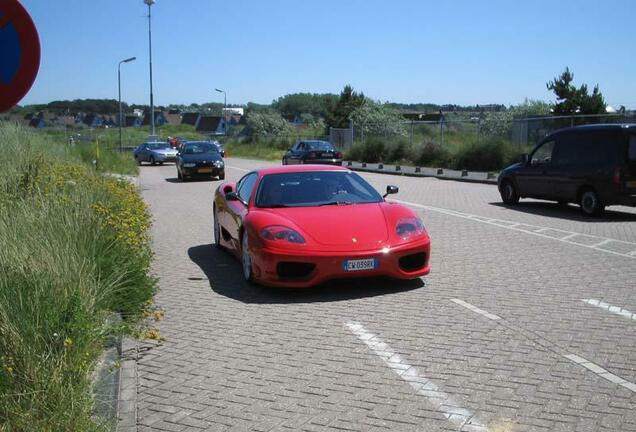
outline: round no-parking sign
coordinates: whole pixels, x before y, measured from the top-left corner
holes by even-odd
[[[37,31],[30,16],[21,4],[16,0],[0,0],[0,112],[6,111],[17,104],[21,100],[31,87],[37,75],[40,61],[40,45]]]

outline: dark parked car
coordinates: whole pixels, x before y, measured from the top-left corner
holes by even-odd
[[[183,145],[177,157],[176,163],[178,180],[183,180],[194,177],[217,177],[221,180],[225,179],[224,162],[216,147],[213,143],[205,141],[189,141]]]
[[[142,144],[135,149],[133,154],[136,161],[140,165],[144,162],[148,162],[154,165],[157,163],[162,164],[165,162],[174,162],[177,155],[177,150],[173,149],[167,142],[147,142]]]
[[[283,157],[282,162],[283,165],[294,164],[321,164],[342,165],[343,156],[330,142],[315,140],[304,140],[297,143],[290,149],[286,153]]]
[[[628,125],[593,125],[570,128],[556,132],[543,139],[530,155],[523,155],[521,162],[507,168],[501,172],[498,182],[502,200],[507,204],[515,204],[522,198],[529,197],[557,201],[563,204],[573,202],[579,204],[586,215],[599,215],[608,205],[623,205],[636,206],[636,124]]]

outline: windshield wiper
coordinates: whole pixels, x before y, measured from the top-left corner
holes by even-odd
[[[322,203],[317,206],[339,205],[351,205],[355,203],[348,201],[332,201],[330,202]]]

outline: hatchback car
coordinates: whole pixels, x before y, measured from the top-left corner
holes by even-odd
[[[314,140],[304,140],[297,143],[287,151],[282,160],[282,165],[301,164],[319,164],[342,165],[343,156],[341,152],[336,149],[332,144],[326,141]]]
[[[216,147],[213,143],[205,141],[189,141],[183,145],[177,157],[176,164],[178,179],[183,181],[194,177],[217,177],[222,181],[225,177],[225,169],[223,160]]]
[[[165,162],[173,162],[176,160],[177,150],[173,149],[167,142],[147,142],[142,144],[135,149],[133,155],[138,164],[140,165],[144,162],[148,162],[154,165],[158,163],[162,164]]]
[[[529,197],[557,201],[563,204],[573,202],[579,204],[583,213],[587,215],[598,215],[609,205],[621,205],[636,206],[636,125],[621,124],[581,126],[558,131],[544,138],[529,155],[523,155],[521,162],[507,168],[501,172],[498,182],[499,189],[503,202],[507,204],[515,204],[522,198]]]

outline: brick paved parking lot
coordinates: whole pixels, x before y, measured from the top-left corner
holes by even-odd
[[[161,281],[156,301],[167,313],[159,328],[166,341],[161,344],[141,344],[138,365],[138,430],[143,431],[487,431],[636,431],[636,297],[636,209],[613,207],[599,219],[582,218],[577,208],[528,200],[513,208],[502,207],[496,186],[374,174],[361,174],[381,192],[388,183],[400,186],[400,194],[392,196],[411,205],[420,213],[432,238],[432,273],[421,281],[401,282],[382,280],[340,282],[305,291],[282,291],[244,284],[238,261],[212,247],[212,194],[219,181],[176,182],[176,169],[172,166],[142,166],[140,183],[154,216],[155,272]],[[233,181],[266,162],[227,159],[227,179]]]

